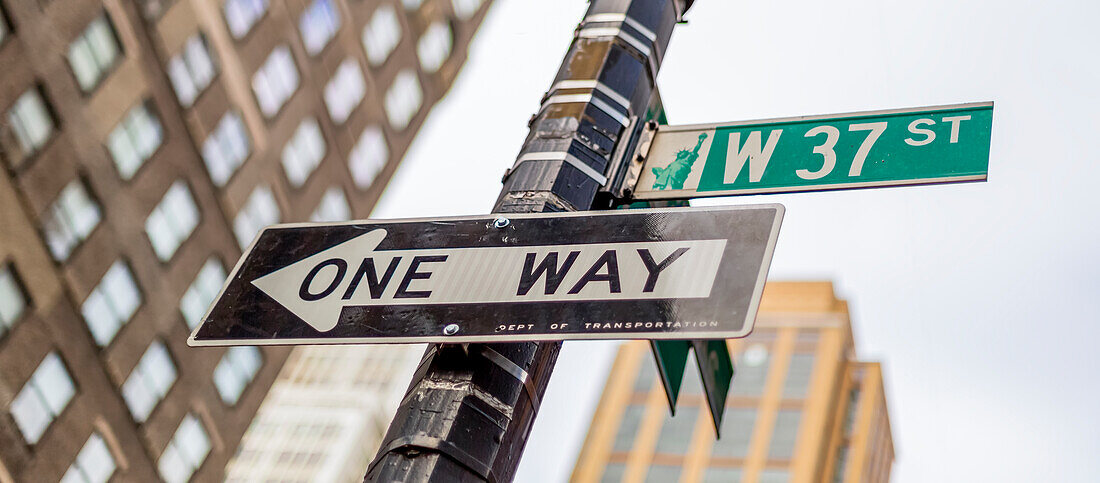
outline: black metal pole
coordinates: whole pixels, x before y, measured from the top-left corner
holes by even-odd
[[[673,29],[693,0],[592,0],[541,108],[530,122],[531,129],[514,166],[505,174],[504,185],[493,211],[499,214],[607,209],[614,199],[607,189],[624,175],[627,154],[655,97],[655,79]],[[430,345],[365,477],[365,481],[512,481],[562,343],[528,343]]]

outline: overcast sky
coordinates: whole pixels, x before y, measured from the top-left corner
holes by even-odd
[[[1099,2],[833,0],[829,2],[698,0],[674,35],[658,81],[672,125],[986,101],[996,102],[988,183],[712,199],[694,205],[780,202],[788,207],[770,274],[772,280],[829,279],[850,303],[859,357],[883,362],[897,457],[893,480],[902,483],[961,481],[1095,481],[1100,471],[1100,276],[1100,195],[1094,184],[1100,173],[1100,121]],[[528,132],[526,123],[552,80],[587,4],[584,0],[497,0],[473,45],[470,59],[448,97],[435,108],[374,214],[384,218],[486,213]],[[561,481],[567,479],[607,374],[616,343],[572,342],[566,344],[522,462],[518,481]]]

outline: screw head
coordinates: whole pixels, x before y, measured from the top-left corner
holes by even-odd
[[[443,334],[448,336],[453,335],[459,332],[460,327],[456,324],[447,324],[443,329]]]
[[[504,228],[510,225],[510,219],[503,217],[499,217],[494,220],[493,225],[495,228],[500,229]]]

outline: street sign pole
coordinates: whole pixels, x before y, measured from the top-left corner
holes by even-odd
[[[514,165],[505,176],[504,186],[494,208],[494,213],[518,213],[572,211],[607,208],[610,203],[597,194],[616,179],[628,143],[641,128],[638,118],[649,108],[657,75],[673,29],[693,0],[593,0],[552,84],[530,125],[531,130]],[[430,345],[365,477],[365,481],[512,481],[562,343],[558,342],[455,345]]]

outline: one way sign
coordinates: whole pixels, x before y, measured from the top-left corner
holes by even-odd
[[[784,209],[782,205],[534,214],[412,220],[361,221],[338,224],[293,224],[272,226],[261,232],[237,265],[210,311],[188,341],[192,345],[514,341],[635,338],[666,339],[727,338],[745,336],[751,329]]]

